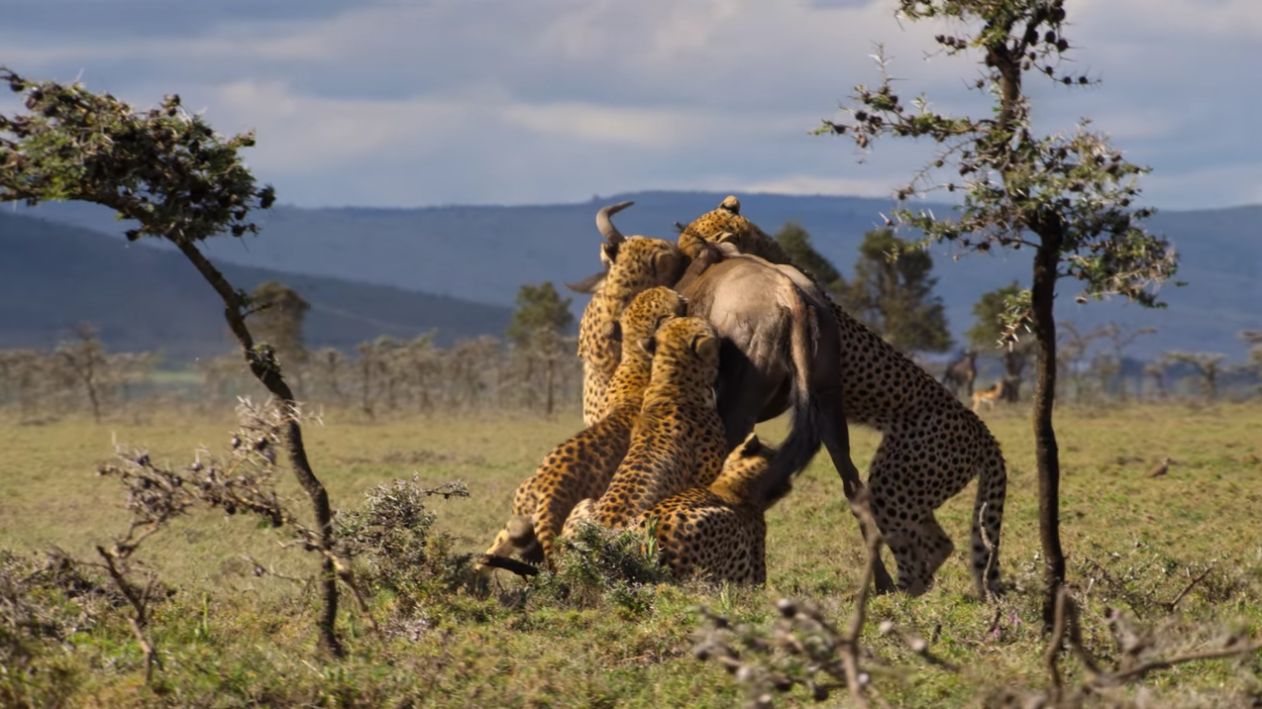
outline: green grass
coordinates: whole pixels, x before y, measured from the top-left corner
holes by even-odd
[[[370,599],[387,637],[377,638],[359,614],[345,610],[339,622],[351,652],[341,663],[322,660],[314,648],[314,592],[290,581],[251,574],[251,557],[295,577],[309,574],[315,560],[278,546],[285,537],[246,518],[199,512],[146,542],[142,555],[178,593],[159,608],[152,632],[167,664],[152,687],[144,688],[142,656],[118,614],[0,680],[11,700],[37,705],[256,704],[491,706],[730,706],[744,691],[716,665],[700,663],[690,654],[702,604],[749,623],[769,622],[777,597],[811,598],[839,622],[849,616],[862,566],[862,547],[835,473],[822,456],[799,478],[793,494],[768,513],[768,583],[764,589],[652,586],[630,601],[612,595],[588,608],[557,600],[542,589],[487,598],[430,584]],[[1226,404],[1214,407],[1140,406],[1060,410],[1057,423],[1063,471],[1062,532],[1073,584],[1084,599],[1084,640],[1107,658],[1113,646],[1102,619],[1106,607],[1121,608],[1143,626],[1177,624],[1163,635],[1190,642],[1207,627],[1262,632],[1262,406]],[[1024,411],[1001,410],[987,417],[1007,456],[1011,484],[1002,540],[1002,570],[1011,587],[999,610],[975,601],[965,559],[972,486],[940,509],[939,517],[959,549],[940,571],[936,586],[919,599],[898,595],[874,598],[865,635],[876,694],[894,706],[976,705],[1003,687],[1045,688],[1032,434]],[[579,428],[577,417],[435,416],[368,423],[351,414],[330,412],[306,430],[311,460],[339,508],[355,508],[372,485],[417,474],[427,484],[464,479],[472,495],[430,504],[455,553],[482,552],[506,517],[513,489],[549,447]],[[198,445],[221,446],[233,425],[232,417],[162,412],[99,424],[76,418],[28,427],[0,417],[0,547],[39,551],[55,544],[80,557],[127,524],[122,492],[115,480],[94,475],[96,464],[112,455],[112,440],[149,448],[157,459],[183,464]],[[1228,705],[1258,696],[1262,657],[1248,660],[1193,663],[1148,678],[1146,688],[1167,705]],[[961,667],[957,673],[930,666],[875,628],[883,619],[932,639],[935,652]],[[1179,604],[1176,622],[1162,608],[1208,563],[1215,570]],[[856,461],[865,468],[878,440],[871,431],[853,432]],[[1167,454],[1175,460],[1167,477],[1148,479],[1144,473]],[[283,489],[305,511],[288,478]],[[768,426],[772,439],[784,430],[778,422]]]

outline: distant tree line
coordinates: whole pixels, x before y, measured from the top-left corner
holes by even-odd
[[[0,405],[15,408],[24,420],[87,410],[98,422],[106,412],[118,409],[122,404],[150,386],[151,374],[159,359],[155,353],[106,353],[93,325],[82,323],[73,329],[73,336],[51,349],[0,349]]]

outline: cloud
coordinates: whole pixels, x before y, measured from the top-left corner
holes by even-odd
[[[890,3],[858,0],[806,0],[772,3],[749,0],[589,0],[370,2],[225,0],[219,3],[155,3],[150,0],[21,0],[0,31],[6,63],[30,75],[83,80],[142,105],[175,90],[225,132],[257,127],[260,143],[249,159],[290,200],[306,204],[360,200],[371,204],[567,200],[604,192],[679,186],[884,194],[932,156],[932,145],[886,141],[865,156],[842,142],[806,135],[857,84],[878,80],[869,53],[882,41],[903,95],[926,92],[938,108],[986,111],[985,98],[965,86],[977,73],[976,58],[932,54],[936,23],[896,21]],[[1081,115],[1091,116],[1132,158],[1155,168],[1150,195],[1208,207],[1256,197],[1247,176],[1229,167],[1262,163],[1262,144],[1252,138],[1262,99],[1247,90],[1262,59],[1262,4],[1256,0],[1068,0],[1073,48],[1064,67],[1105,79],[1101,88],[1067,89],[1032,76],[1028,84],[1040,130],[1070,130]],[[1176,176],[1194,176],[1180,192]]]
[[[905,177],[893,177],[886,179],[843,178],[824,175],[784,175],[757,180],[741,182],[741,178],[734,178],[727,184],[742,191],[794,194],[837,195],[869,197],[890,197],[901,182],[906,182]],[[705,184],[705,188],[720,189],[722,184]]]

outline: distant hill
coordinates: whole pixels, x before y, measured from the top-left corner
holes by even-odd
[[[97,324],[106,347],[116,350],[161,350],[174,360],[221,353],[230,349],[220,301],[181,255],[173,251],[133,244],[74,226],[0,212],[0,347],[48,347],[67,336],[72,325],[83,320]],[[234,285],[248,290],[267,280],[280,280],[301,293],[312,305],[305,328],[309,345],[348,348],[358,342],[384,334],[407,339],[433,328],[444,343],[463,337],[502,333],[510,316],[509,308],[326,277],[286,273],[225,263],[223,270]]]
[[[455,206],[402,209],[333,208],[309,209],[282,206],[259,214],[263,235],[245,240],[217,239],[209,253],[221,261],[351,279],[508,305],[522,282],[573,281],[599,268],[593,216],[599,206],[624,199],[636,200],[636,206],[617,216],[622,231],[672,237],[674,221],[685,221],[714,207],[724,194],[697,192],[643,192],[592,199],[585,203],[513,207]],[[1168,349],[1213,350],[1239,360],[1246,348],[1235,336],[1238,329],[1262,329],[1262,206],[1201,211],[1159,212],[1150,227],[1170,237],[1183,257],[1179,278],[1190,282],[1186,288],[1167,288],[1168,310],[1149,311],[1119,302],[1074,305],[1075,284],[1063,283],[1058,316],[1088,327],[1114,319],[1132,326],[1156,325],[1160,334],[1138,340],[1130,352],[1147,357]],[[881,223],[880,213],[890,210],[890,200],[845,197],[742,194],[743,213],[771,232],[790,219],[807,227],[821,251],[849,274],[863,232]],[[946,247],[937,250],[939,291],[946,303],[950,325],[958,340],[971,323],[971,306],[981,293],[1014,280],[1029,282],[1030,261],[1027,252],[968,256],[954,261]],[[80,205],[48,205],[37,211],[46,218],[120,232],[109,213]]]

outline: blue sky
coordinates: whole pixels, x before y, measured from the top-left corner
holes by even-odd
[[[28,76],[81,81],[144,105],[175,91],[223,132],[255,128],[260,144],[246,156],[261,178],[275,184],[283,202],[305,205],[411,206],[453,203],[577,202],[598,194],[657,188],[884,196],[931,156],[931,145],[887,142],[863,156],[847,141],[808,135],[859,82],[875,83],[874,45],[881,41],[907,94],[923,91],[941,108],[978,108],[978,97],[963,87],[978,71],[972,61],[928,54],[942,25],[899,21],[890,0],[381,0],[5,0],[5,22],[0,25],[0,62]],[[1257,135],[1262,65],[1262,0],[1068,0],[1072,68],[1104,80],[1100,88],[1064,88],[1030,77],[1035,110],[1041,128],[1068,131],[1085,114],[1135,161],[1155,168],[1144,183],[1148,203],[1169,209],[1262,203],[1262,142]],[[4,96],[0,108],[14,110],[13,97]]]

